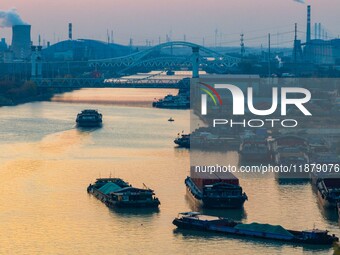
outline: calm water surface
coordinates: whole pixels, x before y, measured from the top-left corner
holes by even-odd
[[[215,235],[208,235],[190,231],[177,231],[171,222],[179,211],[198,210],[186,195],[184,180],[189,173],[189,151],[175,148],[173,142],[178,132],[189,130],[189,112],[149,108],[152,99],[167,94],[171,90],[105,89],[98,90],[81,90],[55,97],[54,101],[34,103],[0,109],[0,254],[333,254],[332,248],[319,248],[305,247],[255,240],[238,239]],[[320,206],[310,184],[280,184],[273,178],[247,178],[239,175],[241,184],[249,198],[243,210],[215,211],[207,210],[203,212],[249,222],[257,221],[265,223],[278,224],[294,229],[325,228],[340,236],[336,211],[324,211]],[[111,210],[86,192],[87,185],[99,177],[106,177],[110,176],[123,178],[135,186],[142,187],[143,183],[155,190],[161,202],[160,210],[156,212],[145,212],[123,210],[115,211]],[[104,115],[104,128],[84,131],[75,128],[75,116],[81,110],[89,107],[99,109]],[[237,153],[230,153],[230,157],[237,162],[238,158]],[[166,120],[172,116],[176,122],[170,123]]]

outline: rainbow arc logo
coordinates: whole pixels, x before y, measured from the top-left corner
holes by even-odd
[[[205,86],[200,90],[205,93],[207,93],[201,95],[201,109],[202,115],[206,115],[207,113],[207,95],[211,98],[214,103],[215,106],[219,105],[223,106],[223,102],[221,98],[221,97],[214,87],[205,83],[199,82],[202,86]],[[218,99],[218,103],[217,102]]]

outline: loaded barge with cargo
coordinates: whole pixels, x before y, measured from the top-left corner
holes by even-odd
[[[146,187],[143,189],[133,187],[126,182],[119,178],[98,178],[94,184],[90,184],[87,189],[87,193],[94,195],[98,199],[111,208],[117,207],[124,208],[156,208],[160,205],[160,201],[155,195],[154,191]]]
[[[194,203],[206,208],[242,208],[244,203],[248,199],[247,195],[243,192],[242,188],[239,184],[238,178],[231,173],[228,173],[227,176],[225,175],[221,178],[215,178],[219,176],[209,177],[207,176],[203,178],[201,176],[187,177],[185,180],[185,184],[187,188],[187,192],[192,199],[193,199]]]
[[[100,113],[96,110],[91,109],[87,109],[82,111],[77,115],[76,119],[76,123],[78,127],[82,127],[86,128],[87,127],[101,127],[102,125],[102,114]]]
[[[314,229],[301,231],[289,230],[279,225],[275,225],[255,223],[246,224],[229,220],[225,218],[202,215],[196,212],[189,212],[185,213],[180,213],[178,217],[173,220],[174,225],[181,229],[188,229],[209,232],[214,232],[229,235],[246,237],[266,239],[299,244],[324,245],[330,245],[340,240],[334,235],[329,235],[327,230]]]

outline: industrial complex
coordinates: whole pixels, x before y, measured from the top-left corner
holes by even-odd
[[[268,37],[268,48],[257,47],[257,51],[247,51],[247,42],[244,38],[244,34],[241,34],[240,47],[231,51],[224,47],[209,48],[184,42],[168,42],[161,46],[134,46],[131,41],[128,46],[116,44],[109,40],[106,42],[87,39],[73,39],[72,23],[68,23],[68,39],[51,45],[49,41],[41,45],[40,35],[38,45],[33,45],[31,37],[31,26],[27,24],[12,25],[12,41],[10,45],[4,39],[0,39],[0,78],[7,79],[15,78],[28,79],[32,77],[65,78],[110,78],[138,72],[148,72],[154,70],[191,70],[193,48],[198,48],[200,56],[199,68],[209,73],[231,73],[258,74],[263,77],[268,76],[297,76],[301,77],[322,76],[340,76],[340,39],[330,37],[320,22],[312,25],[311,6],[307,6],[306,36],[305,41],[298,37],[297,23],[295,26],[295,34],[291,49],[283,50],[270,46],[270,33]]]

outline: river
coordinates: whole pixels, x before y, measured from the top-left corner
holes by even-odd
[[[189,132],[189,111],[156,109],[150,107],[152,100],[175,91],[151,89],[84,89],[55,96],[51,102],[38,102],[9,107],[0,107],[0,254],[220,254],[333,254],[332,248],[308,247],[257,240],[240,239],[189,231],[177,231],[172,222],[177,213],[196,209],[186,195],[184,180],[189,173],[189,150],[175,148],[173,141],[179,131]],[[325,211],[319,204],[315,193],[309,183],[297,184],[281,184],[272,178],[244,178],[240,177],[240,182],[249,199],[242,210],[203,211],[208,213],[245,221],[278,224],[291,229],[310,229],[314,227],[326,229],[340,236],[336,211]],[[161,202],[160,210],[156,212],[140,212],[132,210],[111,210],[86,192],[87,186],[97,177],[121,177],[135,186],[142,187],[144,183],[155,191]],[[104,124],[102,128],[85,131],[75,129],[75,118],[78,112],[85,108],[94,108],[102,111]],[[167,122],[168,117],[174,117],[174,122]],[[236,160],[238,153],[231,153]]]

